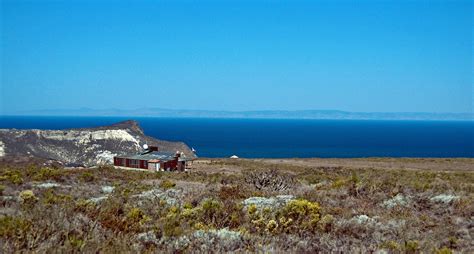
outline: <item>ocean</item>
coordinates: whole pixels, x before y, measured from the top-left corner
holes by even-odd
[[[112,117],[78,117],[0,116],[0,128],[35,129],[61,129],[85,127],[93,127],[111,124],[124,120],[132,119],[138,121],[147,135],[160,139],[174,141],[182,141],[196,149],[198,157],[227,157],[234,155],[245,158],[282,158],[335,157],[339,158],[374,157],[474,157],[474,121],[384,121],[362,120],[318,120],[240,119],[190,118]]]

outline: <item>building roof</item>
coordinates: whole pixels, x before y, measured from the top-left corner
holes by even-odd
[[[133,155],[117,156],[117,157],[130,159],[145,160],[170,160],[174,159],[175,154],[173,153],[166,153],[153,151],[153,152],[146,153],[142,153]]]
[[[155,151],[151,151],[153,152],[142,153],[133,155],[117,156],[115,157],[122,158],[132,159],[141,160],[145,160],[149,161],[152,160],[155,162],[157,161],[155,160],[164,161],[174,160],[177,153],[170,153]],[[184,161],[187,159],[183,158],[179,158],[180,161]]]

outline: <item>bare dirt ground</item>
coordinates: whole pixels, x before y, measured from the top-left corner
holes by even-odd
[[[241,162],[228,164],[218,162],[246,161],[250,163],[254,162],[260,164],[264,164],[268,166],[274,166],[289,165],[313,168],[324,167],[336,167],[370,169],[397,170],[401,169],[408,170],[422,170],[445,171],[474,171],[474,159],[470,158],[382,158],[351,158],[347,159],[329,158],[312,158],[302,159],[293,159],[199,159],[193,162],[191,169],[198,171],[230,173],[237,173],[243,169]]]
[[[314,158],[310,159],[272,159],[260,160],[267,163],[280,163],[305,166],[310,167],[335,167],[340,166],[344,167],[361,168],[386,169],[396,169],[419,170],[450,171],[470,171],[474,170],[474,159],[468,158],[456,159],[432,158],[367,158],[345,159],[329,159]]]

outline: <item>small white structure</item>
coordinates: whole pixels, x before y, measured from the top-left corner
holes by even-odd
[[[234,159],[238,159],[239,157],[235,155],[233,155],[229,158]]]

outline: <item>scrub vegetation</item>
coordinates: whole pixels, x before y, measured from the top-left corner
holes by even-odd
[[[425,159],[377,159],[367,159],[366,165],[358,159],[336,160],[284,160],[202,159],[195,161],[188,172],[151,172],[117,169],[109,166],[87,169],[71,169],[33,165],[0,165],[0,244],[2,253],[25,252],[143,252],[147,253],[196,252],[372,252],[381,251],[388,253],[474,253],[474,171],[469,169],[474,163],[472,159],[436,159],[429,163],[442,166],[430,168],[416,167],[425,164]]]

